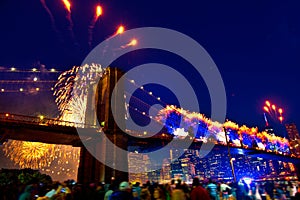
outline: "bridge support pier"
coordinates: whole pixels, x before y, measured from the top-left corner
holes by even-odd
[[[101,163],[95,158],[91,155],[85,147],[81,147],[80,158],[79,168],[78,169],[77,180],[79,183],[86,184],[93,182],[100,182],[104,181],[103,172],[104,167],[102,163]]]
[[[116,148],[118,147],[127,150],[128,139],[123,133],[114,133],[112,134],[106,134],[107,138],[103,141],[100,141],[92,150],[95,152],[91,152],[95,155],[100,156],[105,163],[102,163],[95,158],[85,147],[81,147],[80,160],[77,179],[79,183],[87,184],[92,182],[96,183],[97,182],[101,182],[110,183],[113,177],[117,184],[122,181],[128,181],[128,158],[127,151],[123,153],[117,152]],[[106,145],[109,139],[115,145]],[[124,171],[115,170],[120,168]]]
[[[118,81],[123,74],[121,71],[116,68],[107,68],[97,87],[94,88],[94,94],[90,94],[88,100],[88,105],[97,105],[97,108],[90,108],[91,113],[87,113],[86,120],[86,124],[93,124],[96,120],[104,124],[102,128],[106,135],[105,141],[100,141],[92,147],[93,153],[101,157],[106,163],[101,163],[95,158],[83,146],[81,151],[80,164],[78,172],[78,182],[85,183],[98,181],[110,183],[113,176],[117,183],[118,182],[128,180],[128,157],[127,153],[128,143],[128,136],[119,128],[114,120],[111,109],[114,109],[115,113],[125,113],[125,104],[124,95],[121,91],[116,98],[123,101],[118,105],[112,105],[111,100],[112,92]],[[118,86],[115,90],[124,91],[124,83]],[[126,151],[123,152],[117,151],[116,146]],[[109,139],[114,145],[108,145]],[[115,170],[120,168],[121,164],[123,171]],[[125,120],[124,118],[123,126],[125,127]],[[93,114],[96,112],[96,116]],[[103,164],[109,164],[107,166]]]
[[[106,182],[110,181],[112,177],[118,182],[124,181],[128,181],[128,156],[127,152],[128,138],[122,133],[115,133],[113,134],[106,134],[107,138],[114,144],[113,146],[109,145],[110,146],[106,146],[106,163],[110,163],[110,166],[105,166],[105,182]],[[126,151],[122,153],[116,150],[117,147],[121,148],[125,150]],[[119,171],[120,167],[123,171]]]

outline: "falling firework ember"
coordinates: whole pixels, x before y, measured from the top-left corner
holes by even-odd
[[[121,48],[126,48],[130,46],[136,46],[138,42],[136,39],[132,39],[129,43],[126,44],[121,46]]]
[[[45,1],[46,0],[40,0],[41,3],[44,8],[48,14],[51,22],[51,25],[54,31],[58,34],[59,32],[56,27],[54,17],[52,13],[48,7]]]
[[[123,33],[125,29],[124,26],[120,25],[122,26],[119,26],[118,30],[117,28],[116,36],[118,34],[122,34]]]
[[[137,40],[136,39],[132,39],[130,43],[127,45],[131,46],[135,46],[137,44]]]
[[[96,8],[96,19],[98,19],[102,14],[102,8],[99,4]]]
[[[78,168],[79,164],[80,149],[79,147],[75,148],[76,147],[67,146],[57,145],[55,157],[50,166],[40,169],[44,172],[50,175],[53,179],[58,180],[63,178],[64,176],[63,180],[72,179],[76,179],[76,172]]]
[[[71,3],[67,0],[62,0],[68,12],[71,13]]]

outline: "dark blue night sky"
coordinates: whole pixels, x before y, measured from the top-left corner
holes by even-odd
[[[149,26],[165,27],[179,31],[191,37],[197,41],[207,50],[220,70],[226,89],[228,103],[227,118],[239,123],[263,128],[264,124],[262,107],[265,100],[269,99],[284,109],[285,122],[294,122],[300,127],[299,101],[300,103],[298,68],[300,64],[300,17],[299,13],[300,2],[293,1],[178,1],[142,1],[104,0],[100,2],[103,8],[103,15],[97,22],[94,29],[93,47],[114,33],[117,27],[122,24],[128,29]],[[93,16],[94,6],[100,1],[84,0],[73,0],[72,13],[74,38],[71,37],[66,18],[66,11],[60,0],[45,0],[54,17],[58,33],[53,30],[49,16],[38,0],[14,1],[2,0],[0,4],[0,66],[21,66],[31,68],[32,64],[38,61],[45,64],[48,68],[55,67],[64,70],[70,69],[72,65],[79,65],[88,53],[88,26]],[[209,116],[209,98],[205,97],[200,109]],[[151,56],[142,53],[137,64],[146,57],[146,61],[151,60]],[[164,55],[163,59],[158,55],[153,59],[170,64]],[[201,93],[201,85],[196,92]]]

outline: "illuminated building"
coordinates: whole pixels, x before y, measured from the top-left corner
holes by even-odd
[[[285,126],[288,134],[290,146],[291,153],[295,155],[300,155],[300,136],[296,126],[294,123],[290,123],[292,124],[286,124]]]
[[[162,165],[161,173],[160,174],[160,178],[161,182],[165,182],[171,180],[171,166],[169,161],[167,160],[169,159],[164,159]]]
[[[185,151],[184,155],[180,158],[180,160],[182,171],[182,177],[184,181],[190,181],[192,179],[190,175],[191,175],[190,172],[189,168],[190,166],[190,161],[192,156],[191,151],[193,150],[185,150]]]
[[[172,178],[175,179],[182,179],[183,177],[183,172],[180,160],[179,159],[175,159],[171,164],[171,170]]]
[[[129,152],[128,155],[128,163],[130,171],[129,176],[129,181],[133,182],[137,182],[144,183],[149,180],[148,173],[148,171],[150,167],[150,161],[148,156],[146,155],[140,154],[136,152]],[[134,172],[140,172],[138,173],[132,173]]]
[[[162,180],[160,179],[161,175],[160,170],[153,170],[148,172],[147,171],[148,181],[153,182],[159,182]],[[171,179],[166,180],[168,181]]]
[[[292,124],[287,124],[285,125],[289,138],[291,141],[295,140],[299,140],[300,138],[300,136],[296,126],[294,123],[290,123]]]

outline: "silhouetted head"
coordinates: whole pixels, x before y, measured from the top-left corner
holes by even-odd
[[[199,186],[200,184],[199,178],[195,177],[193,180],[193,181],[192,185],[195,186]]]

